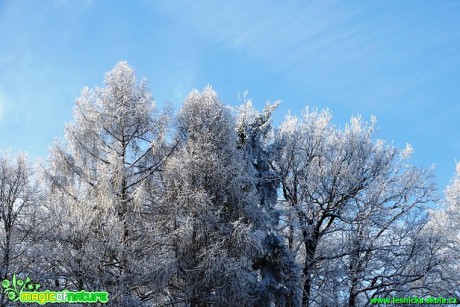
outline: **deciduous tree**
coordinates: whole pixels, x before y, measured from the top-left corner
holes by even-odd
[[[105,75],[104,87],[93,89],[85,88],[75,104],[73,122],[67,125],[65,132],[65,142],[57,143],[52,149],[48,174],[51,198],[55,201],[54,213],[56,222],[54,243],[62,254],[50,257],[50,262],[56,271],[56,280],[63,279],[73,282],[73,286],[78,289],[97,289],[111,291],[111,303],[127,306],[149,299],[153,293],[160,291],[168,275],[169,262],[161,246],[163,238],[156,223],[155,210],[161,187],[158,173],[171,151],[166,145],[167,116],[158,113],[146,82],[137,82],[132,68],[125,62],[121,62]]]
[[[32,249],[39,243],[42,236],[40,231],[41,223],[43,222],[44,212],[41,207],[42,196],[41,189],[34,175],[34,170],[29,163],[25,154],[19,154],[14,160],[10,158],[9,154],[3,154],[0,158],[0,257],[1,261],[0,274],[1,279],[10,278],[12,274],[20,274],[29,273],[32,268],[34,259]],[[2,295],[1,305],[5,306],[7,298]]]
[[[289,115],[276,134],[278,151],[275,167],[281,179],[285,206],[286,234],[290,249],[295,252],[303,268],[303,293],[302,304],[306,306],[325,303],[323,295],[331,293],[343,294],[344,289],[339,289],[341,283],[349,284],[347,305],[357,305],[357,296],[364,292],[371,292],[384,285],[385,278],[395,278],[390,282],[409,282],[421,277],[427,268],[421,266],[419,271],[407,273],[404,269],[407,263],[400,258],[411,258],[416,248],[417,227],[413,225],[414,221],[405,218],[421,206],[434,199],[433,194],[434,187],[430,182],[430,174],[407,165],[392,146],[385,145],[383,141],[373,139],[375,119],[369,124],[363,123],[360,117],[353,117],[344,130],[337,129],[330,124],[331,114],[327,111],[318,112],[306,109],[300,119]],[[330,267],[331,272],[347,274],[341,277],[328,274],[325,265],[333,265],[329,260],[340,258],[342,268]],[[398,270],[389,261],[391,253],[386,251],[387,258],[379,258],[390,246],[394,246]],[[336,290],[327,292],[321,291],[323,287]],[[410,147],[401,152],[403,156],[410,151]],[[379,265],[385,265],[385,271],[379,271]]]

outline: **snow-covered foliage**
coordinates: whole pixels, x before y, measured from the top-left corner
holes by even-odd
[[[360,117],[353,117],[343,131],[330,125],[331,115],[329,111],[319,111],[306,109],[301,119],[289,115],[277,131],[275,168],[281,180],[284,199],[285,235],[289,243],[289,247],[303,267],[303,305],[317,305],[322,306],[334,304],[355,306],[365,304],[370,296],[391,293],[399,289],[393,285],[401,283],[407,284],[419,278],[431,267],[431,263],[420,263],[416,271],[412,270],[410,274],[405,271],[407,264],[415,255],[411,249],[418,237],[420,220],[411,216],[422,211],[421,205],[433,200],[433,186],[429,183],[430,173],[404,164],[408,149],[402,151],[402,159],[398,159],[398,150],[373,139],[375,119],[369,124],[362,121]],[[403,241],[409,245],[400,246]]]
[[[120,62],[105,77],[105,87],[92,90],[85,87],[77,101],[74,110],[74,121],[66,126],[66,143],[57,143],[51,150],[50,167],[47,172],[50,183],[50,197],[53,207],[53,220],[56,224],[50,242],[62,257],[53,260],[54,280],[65,280],[78,289],[108,289],[112,294],[112,302],[127,306],[139,304],[161,288],[171,270],[172,264],[163,248],[156,248],[165,240],[156,226],[156,202],[161,184],[158,173],[170,152],[165,143],[167,128],[167,116],[155,113],[155,104],[145,82],[137,83],[133,69],[125,62]]]
[[[449,214],[454,216],[456,220],[460,221],[460,167],[460,163],[457,163],[456,168],[456,173],[452,181],[447,187],[445,191],[446,197],[446,202],[447,208],[446,208],[449,213]]]
[[[271,115],[278,105],[279,101],[272,104],[267,103],[261,114],[253,108],[252,103],[249,99],[240,107],[236,125],[236,130],[238,134],[238,146],[243,152],[244,160],[250,162],[254,169],[257,180],[256,184],[261,198],[260,205],[267,209],[273,208],[276,204],[277,196],[277,189],[279,181],[276,175],[270,167],[270,161],[271,147],[273,140],[273,130],[271,124]]]
[[[236,146],[236,133],[234,129],[234,120],[228,108],[224,107],[213,90],[208,86],[203,92],[193,91],[186,100],[178,115],[178,127],[179,149],[167,163],[165,176],[167,200],[175,243],[175,256],[177,263],[177,272],[174,282],[175,288],[182,290],[171,294],[176,301],[182,299],[193,305],[205,305],[222,306],[232,301],[237,302],[239,306],[253,306],[257,291],[257,276],[252,268],[252,261],[261,250],[260,243],[253,226],[258,218],[254,180],[248,175],[240,153]]]
[[[277,306],[295,305],[296,297],[295,293],[298,288],[297,283],[299,279],[299,268],[294,259],[294,254],[290,252],[282,235],[278,232],[279,218],[281,211],[278,207],[278,193],[280,178],[273,169],[274,155],[274,132],[272,127],[271,117],[279,102],[267,103],[261,113],[254,109],[250,100],[246,100],[240,107],[237,119],[236,129],[238,134],[238,147],[243,153],[243,163],[247,163],[248,170],[252,170],[256,185],[258,197],[258,205],[264,218],[260,226],[261,240],[264,251],[256,261],[256,266],[260,271],[261,278],[260,287],[265,294],[261,304],[266,305],[273,301]]]
[[[85,88],[75,102],[73,121],[65,127],[65,138],[51,146],[48,162],[35,174],[23,155],[13,162],[7,155],[0,157],[0,250],[2,278],[12,273],[29,274],[47,288],[109,292],[109,306],[365,306],[374,297],[429,295],[460,296],[459,249],[460,163],[452,183],[445,190],[446,198],[439,208],[426,210],[425,205],[437,200],[430,171],[410,165],[413,148],[408,144],[402,151],[375,138],[375,116],[367,123],[359,116],[352,117],[343,129],[333,125],[331,111],[305,108],[300,117],[288,115],[278,127],[273,127],[272,116],[280,102],[269,103],[259,112],[248,99],[234,113],[220,101],[217,94],[211,87],[191,92],[175,117],[158,112],[146,83],[137,81],[133,69],[125,62],[119,62],[105,77],[102,88]]]
[[[460,297],[460,233],[459,229],[460,221],[460,163],[456,163],[456,171],[453,178],[449,184],[445,189],[445,198],[439,207],[430,210],[430,219],[424,237],[437,246],[436,255],[440,264],[440,269],[426,276],[421,282],[433,291],[438,292],[445,296]]]
[[[26,155],[21,153],[14,160],[10,158],[9,153],[0,154],[0,270],[1,279],[8,277],[11,271],[20,274],[28,271],[30,265],[33,261],[33,249],[37,247],[42,233],[39,227],[45,216],[45,212],[40,206],[42,199],[42,192],[35,177],[35,172],[33,167],[29,163]],[[0,301],[3,307],[7,299],[3,294]]]

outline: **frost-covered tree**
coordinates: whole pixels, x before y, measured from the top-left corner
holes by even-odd
[[[258,205],[263,218],[259,229],[264,236],[262,240],[263,252],[255,262],[254,267],[260,270],[261,279],[260,286],[262,292],[266,293],[264,297],[259,303],[263,305],[269,305],[273,303],[277,306],[289,306],[296,305],[296,298],[295,294],[299,275],[299,269],[294,260],[293,254],[287,247],[283,237],[278,231],[279,218],[280,212],[276,207],[278,203],[278,190],[280,181],[278,176],[272,167],[274,157],[273,150],[274,132],[272,126],[271,115],[280,102],[267,103],[261,114],[253,108],[251,100],[245,100],[243,105],[239,106],[236,128],[238,135],[238,148],[243,152],[242,163],[246,163],[255,180],[258,198]]]
[[[164,238],[160,233],[156,211],[161,187],[158,173],[171,151],[166,145],[167,116],[158,114],[153,100],[145,82],[137,82],[132,68],[125,62],[120,62],[105,76],[104,87],[93,89],[85,88],[75,103],[73,122],[67,125],[65,132],[65,142],[59,142],[52,148],[49,168],[47,172],[50,185],[50,202],[54,204],[55,231],[51,237],[57,253],[49,255],[49,272],[54,272],[53,280],[57,283],[65,281],[78,289],[96,289],[110,291],[110,302],[119,306],[138,305],[162,289],[167,278],[170,258],[164,256],[161,243]]]
[[[404,223],[403,218],[421,205],[433,199],[433,187],[429,182],[429,173],[402,164],[395,148],[373,140],[374,120],[370,125],[363,123],[359,117],[354,117],[343,131],[335,128],[330,124],[331,114],[327,111],[318,112],[305,109],[302,119],[289,115],[277,133],[278,155],[276,161],[276,167],[281,180],[285,206],[286,236],[291,250],[296,253],[298,261],[302,263],[303,281],[302,305],[325,305],[324,295],[331,295],[327,304],[334,301],[337,295],[343,295],[344,289],[340,289],[340,283],[349,284],[347,305],[356,305],[358,294],[377,289],[377,285],[384,286],[381,278],[371,279],[380,275],[367,266],[370,258],[375,259],[375,269],[380,264],[389,264],[389,258],[378,263],[376,256],[388,248],[388,244],[396,244],[392,236],[400,224]],[[328,268],[334,273],[342,272],[348,274],[341,277],[328,274],[325,265],[332,265],[329,259],[340,258],[342,268],[336,266]],[[405,274],[397,270],[390,269],[386,275]],[[388,235],[393,241],[389,242],[384,240]],[[343,246],[336,243],[345,238]],[[412,233],[408,233],[405,241],[409,240]],[[331,291],[321,291],[322,287]],[[408,249],[415,247],[409,244]],[[332,288],[324,287],[333,284]],[[331,250],[332,246],[339,250]]]
[[[427,241],[423,234],[426,223],[426,217],[422,205],[434,198],[431,187],[427,183],[427,174],[422,171],[401,168],[395,163],[390,162],[389,172],[377,179],[375,186],[356,196],[355,211],[344,219],[344,223],[336,228],[344,238],[341,249],[330,254],[325,253],[317,258],[332,260],[336,266],[346,264],[343,268],[342,289],[347,295],[341,298],[350,306],[362,306],[369,302],[370,298],[396,295],[403,296],[412,292],[412,288],[417,288],[416,283],[435,268],[438,264],[438,259],[435,254],[436,246]],[[400,176],[391,176],[395,170]]]
[[[415,168],[406,163],[412,150],[409,144],[404,150],[400,151],[391,146],[386,145],[381,141],[373,142],[371,136],[371,127],[362,130],[369,132],[363,134],[358,127],[353,127],[353,122],[345,131],[345,138],[363,146],[362,152],[368,152],[371,158],[364,158],[363,173],[368,173],[368,180],[361,191],[356,194],[339,216],[331,232],[331,240],[342,241],[343,247],[334,253],[329,251],[318,257],[319,261],[323,259],[334,259],[343,265],[344,277],[341,282],[344,286],[341,291],[348,294],[343,298],[349,306],[361,306],[369,302],[370,297],[390,295],[399,292],[408,293],[414,283],[421,279],[437,265],[437,258],[432,256],[434,248],[426,242],[423,233],[426,221],[423,205],[435,199],[433,185],[430,181],[430,171]],[[323,237],[324,244],[328,244],[328,234]],[[337,233],[344,237],[343,241],[338,238]]]
[[[446,189],[446,199],[442,206],[426,213],[424,205],[436,200],[430,171],[410,166],[411,147],[400,150],[375,138],[375,118],[369,124],[354,116],[343,129],[331,125],[331,112],[305,109],[300,118],[289,115],[279,127],[273,129],[271,116],[279,103],[268,103],[260,113],[246,99],[235,114],[221,103],[212,87],[189,93],[174,122],[175,134],[170,133],[169,115],[158,112],[145,82],[138,82],[132,68],[125,62],[119,62],[105,77],[103,87],[85,88],[75,103],[73,121],[65,127],[65,140],[57,141],[51,149],[48,163],[42,169],[45,186],[39,186],[32,170],[23,154],[13,161],[6,156],[0,157],[0,273],[3,278],[12,272],[29,275],[49,288],[108,292],[110,306],[367,306],[371,298],[388,296],[429,295],[460,296],[459,247],[460,163],[453,180]]]
[[[307,109],[304,115],[305,120],[303,126],[296,117],[288,116],[277,131],[275,144],[276,148],[276,157],[273,165],[280,178],[283,197],[284,213],[281,219],[289,249],[297,256],[301,243],[305,245],[305,256],[303,261],[299,259],[305,280],[303,286],[299,283],[299,288],[303,289],[302,299],[304,306],[309,301],[312,278],[311,266],[317,245],[311,246],[319,234],[313,234],[314,213],[311,218],[307,219],[307,208],[303,208],[307,202],[302,197],[306,194],[302,191],[303,185],[307,185],[307,178],[314,178],[319,179],[320,175],[314,167],[314,163],[322,154],[327,152],[328,139],[333,137],[333,131],[329,124],[330,116],[328,112],[319,113],[315,112],[309,113]]]
[[[460,209],[459,211],[460,205],[460,161],[456,166],[456,172],[452,181],[447,187],[445,191],[446,197],[446,211],[450,214],[452,214],[454,220],[460,222]],[[458,238],[460,235],[458,229],[455,234]]]
[[[460,235],[459,227],[460,223],[460,163],[456,164],[456,172],[452,180],[445,189],[445,199],[438,207],[430,210],[430,219],[429,224],[425,232],[425,237],[437,245],[436,254],[439,259],[440,264],[438,269],[427,276],[421,283],[423,287],[446,297],[455,297],[460,301]]]
[[[238,135],[237,147],[243,151],[243,158],[251,163],[255,171],[255,176],[257,179],[256,185],[260,196],[260,206],[268,210],[271,209],[276,205],[277,199],[277,191],[279,182],[278,177],[275,172],[271,169],[271,146],[273,142],[273,132],[271,116],[273,112],[279,104],[279,102],[272,103],[267,103],[262,113],[260,113],[253,108],[251,100],[247,100],[239,107],[236,128]]]
[[[29,273],[33,264],[34,259],[32,250],[39,242],[41,235],[39,228],[44,216],[44,212],[41,207],[41,190],[34,176],[34,171],[32,167],[29,163],[25,154],[19,154],[13,161],[8,154],[3,154],[0,158],[0,257],[1,261],[0,273],[2,280],[5,278],[11,278],[11,274],[20,274]],[[1,305],[5,306],[7,297],[2,296]]]
[[[166,175],[166,191],[172,224],[171,229],[175,237],[175,256],[177,263],[177,272],[171,283],[171,303],[186,302],[192,306],[227,306],[231,304],[242,306],[253,306],[261,295],[258,291],[257,274],[252,266],[253,259],[261,252],[260,240],[254,227],[259,221],[256,190],[252,177],[243,161],[241,151],[237,150],[235,123],[229,109],[223,106],[216,93],[208,86],[203,92],[193,91],[187,98],[178,115],[177,121],[179,148],[174,157],[167,162]]]

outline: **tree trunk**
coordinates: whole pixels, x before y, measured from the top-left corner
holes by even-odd
[[[356,299],[357,295],[355,292],[358,280],[356,277],[353,277],[352,280],[352,286],[350,290],[348,304],[349,307],[355,307],[356,305]]]
[[[303,272],[305,280],[303,286],[303,294],[302,305],[308,307],[309,305],[311,292],[312,280],[311,274],[312,272],[312,265],[317,246],[317,239],[318,235],[315,233],[313,238],[308,238],[305,242],[305,246],[306,254],[304,264]],[[308,235],[304,230],[304,238]]]

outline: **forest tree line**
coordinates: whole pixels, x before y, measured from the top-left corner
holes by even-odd
[[[376,120],[365,121],[359,116],[353,117],[343,129],[331,124],[331,112],[306,108],[300,117],[289,115],[275,128],[270,117],[279,103],[269,103],[259,112],[246,98],[238,108],[225,107],[211,87],[191,92],[177,113],[158,109],[145,82],[138,82],[131,67],[123,60],[105,75],[104,85],[93,89],[85,88],[75,102],[73,121],[65,126],[65,137],[52,145],[48,159],[39,165],[31,164],[24,153],[14,157],[4,153],[0,158],[0,272],[2,280],[15,274],[39,281],[43,288],[109,292],[110,306],[366,306],[375,297],[440,296],[458,298],[460,289],[459,250],[460,163],[441,200],[431,170],[413,166],[410,162],[412,147],[399,149],[375,137]],[[8,306],[8,299],[2,295],[2,306]]]

